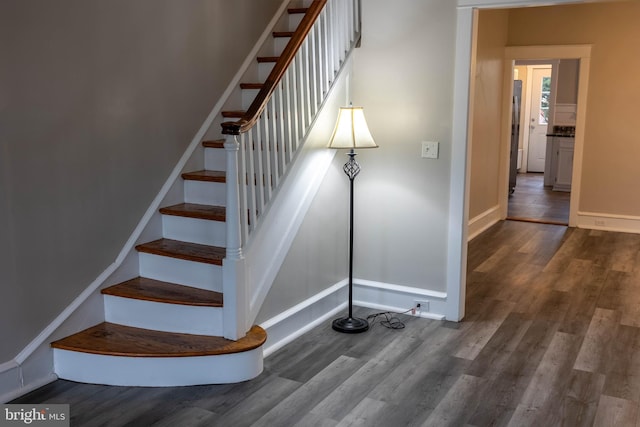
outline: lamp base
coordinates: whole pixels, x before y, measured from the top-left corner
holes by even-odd
[[[339,332],[346,333],[361,333],[366,331],[370,328],[367,320],[359,318],[345,317],[346,318],[337,319],[333,321],[332,326],[333,329]]]

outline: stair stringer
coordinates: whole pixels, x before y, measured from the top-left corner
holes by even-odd
[[[261,218],[260,223],[252,233],[243,251],[242,265],[244,284],[235,284],[240,288],[245,289],[247,300],[241,307],[246,308],[246,316],[238,316],[241,322],[244,317],[244,325],[245,330],[253,324],[294,240],[310,206],[337,152],[326,148],[335,124],[336,114],[340,106],[348,105],[350,100],[349,83],[352,67],[352,58],[349,52],[337,75],[327,97],[308,130],[298,151],[268,208]]]

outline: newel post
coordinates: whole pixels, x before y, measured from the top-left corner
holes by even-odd
[[[236,340],[243,337],[248,329],[246,322],[248,315],[248,302],[246,288],[240,221],[240,198],[238,170],[238,159],[240,144],[236,135],[226,135],[224,146],[226,155],[226,256],[223,262],[223,290],[224,306],[223,311],[224,329],[224,338]]]

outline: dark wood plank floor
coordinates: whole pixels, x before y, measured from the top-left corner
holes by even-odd
[[[368,333],[350,336],[333,332],[328,321],[266,359],[265,372],[256,379],[242,384],[172,388],[141,388],[88,385],[59,380],[15,401],[27,403],[70,403],[73,426],[384,426],[640,426],[640,235],[574,229],[553,225],[508,221],[497,224],[469,243],[467,317],[460,323],[427,320],[402,315],[407,328],[393,331],[376,324]],[[361,316],[371,311],[359,308]]]
[[[544,187],[544,179],[543,174],[538,173],[517,174],[516,186],[515,191],[509,196],[508,205],[508,218],[517,220],[567,225],[569,218],[570,193],[566,192],[553,191],[548,187]]]

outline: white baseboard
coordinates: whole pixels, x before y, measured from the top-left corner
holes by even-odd
[[[264,356],[268,356],[313,328],[327,321],[347,307],[347,287],[348,281],[345,279],[282,313],[264,322],[260,326],[266,330],[268,338],[264,346]],[[443,321],[446,302],[446,294],[417,288],[370,281],[354,279],[354,305],[387,311],[403,312],[413,307],[415,300],[429,300],[429,309],[415,314],[416,316]]]
[[[468,242],[477,236],[501,220],[500,207],[497,205],[469,220]]]
[[[429,307],[416,313],[418,316],[431,319],[442,320],[446,317],[442,314],[446,312],[447,294],[443,292],[432,291],[413,287],[370,281],[359,279],[354,279],[354,305],[395,312],[404,312],[415,307],[415,300],[428,301]]]
[[[29,382],[25,382],[25,378],[23,374],[22,367],[14,360],[0,364],[0,404],[9,402],[57,379],[56,375],[51,373],[42,377]]]
[[[263,353],[266,357],[333,316],[347,307],[347,279],[340,282],[268,320],[259,325],[267,331],[267,341],[263,348]]]
[[[640,234],[640,216],[621,215],[602,213],[585,212],[579,211],[577,214],[577,219],[576,226],[579,228],[591,229],[607,231],[622,232]]]
[[[0,403],[5,403],[13,399],[16,391],[22,389],[22,378],[19,364],[13,360],[0,364]]]

